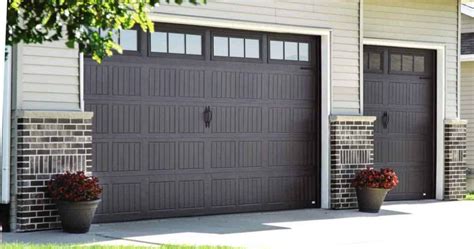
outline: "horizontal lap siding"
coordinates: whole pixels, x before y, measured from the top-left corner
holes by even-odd
[[[19,89],[18,100],[18,108],[29,110],[80,110],[79,63],[79,54],[77,49],[73,49],[67,48],[63,41],[40,44],[19,45],[19,54],[21,66],[19,69],[18,85]]]
[[[461,65],[461,118],[468,121],[467,126],[467,156],[466,158],[467,166],[474,170],[474,62],[462,62]]]
[[[162,13],[231,20],[303,26],[318,28],[328,28],[333,30],[332,65],[332,114],[359,114],[359,0],[297,0],[290,2],[286,1],[264,0],[254,1],[242,0],[228,1],[210,0],[205,6],[193,6],[187,3],[181,6],[171,5],[161,5],[155,12]]]
[[[446,44],[446,68],[447,66],[446,75],[447,84],[446,99],[446,118],[456,118],[457,114],[457,106],[458,94],[457,90],[458,48],[458,10],[457,1],[449,0],[364,0],[364,37],[368,38],[401,40],[421,42],[429,42]]]
[[[464,33],[473,33],[474,31],[474,17],[472,17],[462,14],[461,23],[461,32]]]

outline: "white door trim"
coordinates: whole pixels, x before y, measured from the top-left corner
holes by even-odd
[[[430,43],[394,40],[376,39],[364,38],[364,45],[386,46],[395,47],[413,48],[435,50],[437,59],[436,64],[437,73],[436,78],[437,78],[436,87],[436,112],[437,110],[436,125],[437,128],[436,133],[436,199],[441,200],[443,199],[444,191],[444,132],[445,106],[446,84],[446,48],[445,44]]]
[[[243,30],[266,32],[295,34],[319,36],[321,37],[321,89],[321,184],[321,208],[330,208],[330,148],[329,118],[331,107],[331,54],[332,29],[317,28],[305,26],[284,25],[268,23],[229,20],[210,18],[189,16],[175,15],[160,13],[152,13],[151,16],[152,21],[157,22],[177,24],[202,26]]]

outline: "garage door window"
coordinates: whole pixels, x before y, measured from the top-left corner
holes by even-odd
[[[394,53],[390,55],[390,67],[391,71],[395,72],[424,73],[425,69],[425,59],[423,55],[397,54]]]
[[[177,54],[196,55],[202,55],[202,35],[196,34],[190,34],[170,32],[156,32],[151,33],[150,37],[151,53]]]
[[[217,57],[231,57],[236,58],[259,59],[260,57],[260,43],[259,39],[243,38],[237,37],[215,36],[213,38],[213,55]]]
[[[121,46],[124,51],[138,51],[138,34],[137,30],[133,29],[131,30],[124,30],[112,31],[112,36],[113,40]],[[110,30],[100,30],[101,37],[102,36],[106,36],[109,31]]]
[[[270,59],[273,60],[298,61],[303,62],[309,62],[309,43],[304,42],[286,41],[270,40]]]

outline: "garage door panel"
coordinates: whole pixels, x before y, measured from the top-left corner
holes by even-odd
[[[232,106],[221,106],[220,105],[211,107],[213,118],[211,125],[211,133],[262,133],[262,108],[257,106],[244,106],[240,107]]]
[[[194,106],[177,106],[176,108],[177,112],[176,116],[177,120],[177,131],[180,133],[204,133],[205,126],[203,122],[203,112],[206,106],[196,105]]]
[[[176,166],[178,161],[178,156],[177,143],[173,141],[165,141],[159,142],[153,141],[148,143],[148,156],[149,160],[148,167],[149,170],[173,170],[177,168]]]
[[[111,143],[111,154],[112,162],[109,166],[111,171],[140,171],[142,163],[141,161],[142,157],[141,151],[142,153],[141,142],[122,141],[120,142],[115,142]]]
[[[163,97],[171,97],[194,98],[204,98],[205,90],[205,70],[197,70],[190,68],[182,68],[178,69],[174,68],[150,68],[149,73],[148,96]]]
[[[141,113],[141,105],[137,104],[114,104],[116,103],[110,105],[110,116],[112,127],[112,133],[116,134],[135,133],[141,133],[141,122],[142,118]]]
[[[178,209],[200,209],[205,208],[205,184],[204,180],[199,179],[197,180],[183,180],[178,182]]]
[[[308,166],[313,165],[314,161],[314,152],[315,150],[313,141],[299,141],[283,140],[277,141],[273,140],[268,142],[269,160],[269,166]]]
[[[269,195],[268,200],[270,204],[274,204],[285,203],[283,204],[291,203],[306,202],[307,204],[311,203],[312,199],[314,195],[315,187],[315,181],[314,176],[281,176],[277,177],[271,177],[268,181]]]
[[[176,87],[177,83],[176,74],[177,69],[155,68],[149,68],[149,84],[148,95],[158,97],[176,97]]]
[[[94,134],[104,134],[109,133],[110,129],[109,128],[109,105],[107,104],[93,103],[95,104],[86,104],[85,106],[85,110],[94,113],[94,117],[92,120],[92,128],[94,132]]]
[[[116,182],[112,182],[108,184],[102,184],[104,197],[99,205],[97,213],[98,215],[105,214],[109,215],[112,214],[135,214],[140,213],[142,209],[141,204],[143,202],[141,196],[140,196],[142,188],[141,185],[143,184],[139,181],[135,180],[136,181]]]
[[[177,209],[178,205],[177,196],[177,185],[175,181],[164,180],[166,181],[150,181],[149,186],[149,196],[148,194],[149,203],[148,210],[153,211],[160,211],[173,210]]]
[[[202,141],[180,141],[176,144],[178,145],[177,151],[178,159],[178,169],[204,169],[204,157],[205,143]]]
[[[219,99],[221,98],[240,99],[262,99],[262,95],[264,83],[266,78],[263,73],[248,72],[234,71],[211,71],[211,97]]]
[[[382,68],[375,72],[365,65],[365,76],[364,97],[366,114],[377,116],[375,127],[374,138],[375,167],[380,168],[393,167],[399,176],[400,182],[396,188],[390,192],[387,198],[392,200],[434,198],[434,136],[435,113],[433,101],[434,91],[432,51],[381,47],[365,46],[365,52],[370,54],[374,51],[383,51],[382,53],[378,52],[388,63],[384,63]]]
[[[177,115],[176,106],[172,105],[148,105],[148,133],[176,133],[177,122],[176,117]]]
[[[314,99],[315,95],[315,87],[313,77],[310,75],[279,74],[278,74],[272,74],[269,76],[268,95],[269,99],[282,100],[310,100]]]
[[[264,155],[264,146],[262,141],[238,141],[238,164],[240,168],[250,167],[254,168],[255,167],[263,167],[263,161],[265,160]]]
[[[317,203],[318,187],[317,171],[320,166],[317,157],[317,124],[319,117],[318,75],[311,62],[293,61],[270,62],[268,58],[251,59],[219,58],[168,54],[164,56],[147,50],[146,42],[139,55],[118,55],[106,60],[100,65],[89,59],[85,58],[85,95],[86,109],[94,112],[93,129],[93,173],[99,177],[104,188],[102,199],[95,221],[117,221],[152,218],[310,207]],[[209,127],[205,126],[204,113],[206,107],[210,107],[212,114]],[[212,44],[203,45],[203,53],[211,54]],[[307,37],[304,42],[316,42],[315,38]],[[268,41],[262,38],[259,47],[264,50],[263,42]],[[317,58],[316,50],[309,58]],[[259,56],[269,56],[266,52]]]
[[[238,163],[237,154],[238,156],[238,147],[236,141],[211,141],[211,168],[233,168],[237,167]]]

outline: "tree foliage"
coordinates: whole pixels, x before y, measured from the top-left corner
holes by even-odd
[[[62,39],[66,40],[66,45],[71,48],[77,45],[80,52],[91,55],[93,59],[100,63],[102,59],[113,54],[113,49],[121,54],[122,48],[114,40],[114,31],[122,29],[129,29],[137,25],[144,31],[154,31],[154,26],[149,16],[150,11],[160,4],[160,0],[35,0],[10,0],[8,4],[7,17],[7,46],[22,42],[27,44],[57,41]],[[205,0],[161,0],[161,2],[180,4],[187,2],[197,5],[206,2]],[[99,30],[106,30],[100,33]]]

